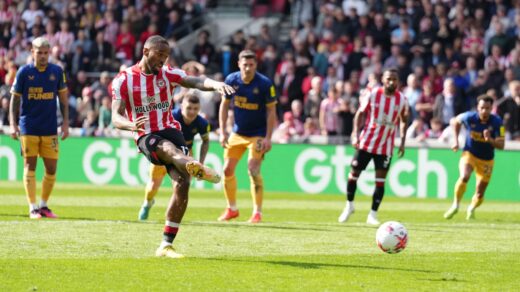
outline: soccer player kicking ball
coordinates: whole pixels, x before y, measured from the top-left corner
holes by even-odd
[[[357,186],[357,180],[372,158],[375,166],[375,182],[376,186],[373,194],[371,210],[367,218],[367,223],[373,225],[381,224],[377,218],[377,212],[383,198],[385,181],[391,161],[393,151],[395,135],[395,128],[399,126],[401,141],[398,152],[398,157],[403,157],[405,149],[405,141],[409,109],[407,99],[397,88],[399,83],[397,70],[388,69],[383,72],[382,81],[383,86],[374,88],[362,97],[360,106],[355,115],[352,136],[352,145],[356,148],[347,182],[347,200],[345,208],[339,217],[337,222],[346,222],[354,212],[354,198]],[[358,137],[358,131],[365,116],[366,118],[365,126]]]
[[[201,116],[199,114],[201,106],[199,97],[192,91],[188,91],[183,97],[180,109],[173,110],[173,118],[180,123],[183,136],[185,140],[191,156],[192,156],[192,148],[195,135],[199,134],[202,140],[200,148],[199,161],[203,164],[209,148],[209,122]],[[149,213],[151,208],[155,202],[154,198],[167,172],[166,166],[151,164],[150,167],[150,178],[145,190],[145,200],[139,212],[138,219],[143,221],[148,219]]]
[[[452,147],[453,151],[457,151],[459,148],[458,138],[462,124],[468,131],[468,133],[459,164],[460,175],[458,180],[455,185],[455,192],[453,204],[449,210],[444,214],[444,218],[451,219],[458,211],[460,202],[466,190],[467,183],[473,171],[475,171],[477,177],[476,186],[476,190],[471,202],[467,209],[466,220],[475,219],[475,209],[481,205],[483,201],[485,192],[490,180],[494,164],[494,152],[495,148],[504,149],[505,145],[504,133],[505,131],[501,118],[496,115],[491,113],[493,102],[492,96],[482,95],[477,98],[477,111],[466,112],[459,115],[451,121],[454,131],[454,143]]]
[[[143,50],[143,56],[139,63],[121,72],[112,82],[113,114],[112,121],[115,127],[123,130],[134,131],[137,145],[139,149],[151,163],[165,166],[172,180],[173,192],[167,211],[162,242],[155,255],[173,258],[184,257],[175,251],[172,246],[187,206],[190,181],[190,175],[216,184],[220,181],[220,176],[213,170],[188,156],[188,148],[181,132],[179,122],[174,119],[171,110],[173,102],[173,93],[176,86],[180,86],[208,91],[215,90],[224,95],[232,94],[235,90],[222,82],[218,82],[208,78],[192,77],[186,75],[184,71],[165,66],[170,50],[167,40],[160,36],[151,36],[146,40]]]

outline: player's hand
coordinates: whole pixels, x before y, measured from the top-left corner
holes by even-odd
[[[221,135],[219,137],[219,141],[222,147],[225,148],[227,147],[228,141],[228,134],[226,133],[221,133]]]
[[[68,122],[64,122],[61,127],[61,140],[65,140],[69,135],[69,127]]]
[[[221,94],[225,96],[226,95],[230,95],[234,93],[235,93],[235,91],[233,87],[223,82],[217,82],[216,86],[213,88]]]
[[[272,148],[272,143],[270,139],[264,138],[266,139],[262,139],[262,151],[265,153],[271,150]]]
[[[404,145],[400,145],[398,149],[398,158],[399,158],[403,157],[405,152],[405,148]]]
[[[452,147],[451,147],[454,152],[457,152],[459,148],[459,144],[457,140],[453,143]]]
[[[351,138],[351,142],[352,146],[356,149],[358,149],[359,145],[359,140],[357,136],[358,135],[352,135]]]
[[[18,138],[20,135],[20,131],[18,126],[11,126],[10,129],[11,127],[11,132],[10,136],[15,140],[18,140]]]
[[[140,116],[142,117],[138,117],[134,122],[134,126],[132,127],[132,131],[140,132],[144,132],[145,131],[144,127],[146,122],[148,121],[148,117],[144,116]]]
[[[492,140],[491,133],[488,129],[487,130],[486,128],[483,132],[483,136],[486,142],[490,142],[491,138]]]

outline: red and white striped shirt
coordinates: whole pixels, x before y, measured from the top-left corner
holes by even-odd
[[[182,70],[178,69],[174,69],[168,66],[163,66],[161,70],[157,75],[147,74],[141,71],[140,67],[136,64],[122,72],[120,72],[112,82],[111,89],[113,100],[124,100],[126,104],[126,113],[131,122],[142,116],[147,116],[148,120],[144,126],[144,132],[139,132],[136,140],[143,135],[169,128],[174,128],[181,130],[179,122],[175,120],[172,114],[174,91],[181,81],[186,77],[186,73]]]
[[[359,149],[363,150],[370,153],[379,155],[392,156],[395,136],[395,130],[399,123],[399,116],[405,109],[408,103],[406,98],[402,93],[397,90],[393,96],[385,96],[383,87],[376,87],[361,98],[360,103],[360,111],[366,114],[366,119],[364,127],[360,135]]]

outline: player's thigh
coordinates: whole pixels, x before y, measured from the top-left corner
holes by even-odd
[[[468,152],[466,151],[465,153],[464,151],[459,161],[459,171],[460,177],[464,179],[465,181],[469,180],[470,177],[473,170],[475,166],[475,160],[473,156]]]
[[[488,183],[489,182],[491,178],[494,165],[494,161],[492,160],[487,161],[483,160],[477,160],[475,163],[475,171],[477,179],[477,181],[480,181]]]
[[[356,150],[351,162],[351,172],[358,175],[363,171],[365,170],[368,164],[372,158],[371,154],[365,151],[361,150]]]
[[[232,158],[226,158],[224,162],[224,175],[227,176],[232,176],[235,172],[236,167],[239,161],[238,159]]]
[[[249,137],[247,138],[248,144],[247,148],[248,147],[249,151],[248,160],[255,159],[255,160],[259,160],[261,161],[264,157],[265,153],[262,146],[263,141],[264,137]]]
[[[224,150],[224,158],[227,159],[234,159],[239,160],[247,149],[248,143],[249,143],[247,139],[245,137],[232,133],[229,138],[226,146]]]
[[[59,136],[56,135],[52,136],[41,136],[41,140],[40,153],[39,153],[42,158],[46,158],[53,159],[57,160],[59,156],[59,146],[58,137]]]
[[[39,155],[40,151],[40,138],[39,136],[27,135],[23,135],[19,137],[20,141],[20,144],[22,156],[25,158],[32,157],[36,157]]]

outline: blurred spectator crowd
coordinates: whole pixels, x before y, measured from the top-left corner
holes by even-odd
[[[262,26],[258,35],[248,35],[238,28],[223,46],[211,43],[209,31],[198,29],[196,43],[192,50],[193,58],[184,56],[175,41],[191,33],[200,25],[182,26],[204,13],[208,1],[143,0],[59,1],[0,1],[0,76],[2,80],[0,117],[5,124],[9,96],[8,92],[17,68],[28,61],[31,38],[45,34],[53,44],[51,61],[63,65],[69,77],[73,125],[82,129],[82,135],[112,135],[110,123],[110,99],[107,88],[112,76],[123,66],[131,65],[141,57],[142,43],[149,35],[160,34],[168,38],[172,48],[169,62],[193,75],[207,75],[220,80],[237,69],[238,53],[244,49],[255,50],[259,61],[258,70],[274,81],[279,99],[279,124],[274,135],[275,140],[282,143],[313,135],[350,137],[354,115],[359,103],[359,96],[367,89],[378,85],[383,71],[390,67],[399,69],[402,92],[407,96],[412,112],[408,136],[415,139],[449,139],[448,122],[459,113],[476,108],[476,96],[486,93],[495,99],[493,111],[504,119],[507,140],[520,140],[520,1],[490,0],[286,0],[282,23],[289,23],[288,32],[280,26]],[[218,125],[219,95],[204,93],[202,100],[202,113],[215,129]],[[97,78],[91,78],[90,72],[104,72]]]

